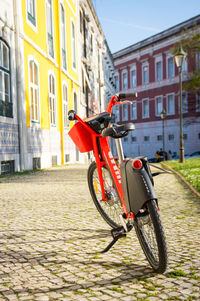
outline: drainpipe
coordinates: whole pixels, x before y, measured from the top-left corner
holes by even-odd
[[[24,91],[24,82],[23,73],[24,75],[23,67],[24,65],[21,59],[22,55],[20,52],[20,22],[21,16],[20,11],[21,5],[21,1],[17,0],[13,0],[14,23],[14,28],[15,28],[14,32],[15,38],[15,50],[16,72],[16,87],[17,111],[18,132],[19,146],[19,153],[20,171],[26,170],[25,169],[25,156],[26,146],[25,142],[26,128],[26,115],[23,89]]]

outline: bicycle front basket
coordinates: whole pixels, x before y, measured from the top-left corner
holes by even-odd
[[[68,133],[70,137],[81,153],[88,152],[92,150],[93,150],[93,146],[91,136],[90,134],[84,126],[78,121],[79,122],[76,122]]]

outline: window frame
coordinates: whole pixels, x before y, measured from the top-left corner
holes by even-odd
[[[137,68],[135,64],[130,70],[130,74],[131,84],[131,88],[133,88],[133,89],[137,87]],[[135,84],[133,84],[133,78],[132,73],[135,72],[135,77],[134,75],[135,80]]]
[[[68,129],[69,127],[68,113],[69,109],[68,93],[68,87],[66,81],[63,81],[62,86],[62,94],[63,110],[63,125],[64,129]],[[66,88],[66,99],[64,99],[64,88]],[[64,108],[67,107],[67,109]]]
[[[158,82],[162,81],[163,79],[163,69],[162,62],[162,58],[159,58],[155,60],[155,81]],[[160,73],[161,71],[160,79],[158,76],[158,71],[157,64],[160,63],[161,68],[160,71],[161,69]]]
[[[26,21],[29,26],[35,31],[37,32],[37,11],[36,0],[26,0]],[[34,9],[35,15],[34,17],[32,16],[35,21],[35,24],[31,21],[29,16],[32,14],[29,14],[28,7],[29,9],[29,2],[32,1],[34,2]]]
[[[65,8],[64,4],[60,1],[59,3],[60,19],[60,46],[61,52],[60,50],[61,59],[61,63],[62,67],[66,72],[67,70],[67,44],[66,27],[66,21]],[[64,18],[64,25],[62,22],[62,10],[63,8]],[[63,53],[65,56],[65,61],[63,58]],[[64,29],[64,32],[62,32],[62,29]],[[63,42],[63,38],[64,36],[64,40]],[[62,47],[63,45],[64,47],[64,48]],[[65,53],[62,52],[64,51]]]
[[[175,66],[174,57],[172,55],[168,55],[166,58],[166,66],[167,64],[166,69],[167,75],[167,79],[170,79],[174,78],[175,74]],[[173,65],[172,63],[173,70],[172,71],[172,75],[169,74],[169,60],[172,59]]]
[[[149,83],[149,62],[146,61],[142,63],[142,84],[144,85],[148,85]],[[145,81],[145,76],[144,69],[147,68],[147,81]]]
[[[46,0],[46,28],[47,44],[47,50],[48,56],[49,56],[53,59],[55,59],[55,54],[54,37],[54,24],[53,19],[54,21],[53,10],[53,0],[51,0],[51,6],[50,8],[51,10],[52,23],[51,24],[52,36],[48,31],[48,8],[49,10],[48,6],[50,6],[50,3],[49,5],[49,0]],[[53,47],[52,51],[53,53],[50,52],[49,41],[49,36],[51,35],[52,41],[52,49]]]
[[[145,119],[146,119],[150,118],[149,105],[149,98],[144,98],[146,99],[142,99],[142,118]],[[148,116],[145,116],[144,113],[144,104],[147,100],[148,104]]]
[[[127,121],[128,119],[128,103],[124,103],[122,106],[122,119],[123,121]]]
[[[51,71],[49,71],[48,74],[48,90],[49,108],[49,115],[50,127],[54,127],[53,128],[57,127],[57,111],[56,94],[56,79],[55,74]],[[53,78],[54,84],[54,95],[50,90],[50,88],[51,78]],[[51,110],[52,104],[54,104],[54,110]],[[54,120],[54,122],[51,121]]]
[[[175,94],[173,93],[169,93],[171,94],[167,94],[166,97],[166,113],[168,116],[172,116],[175,115]],[[169,97],[172,96],[173,96],[173,111],[171,114],[169,111]]]
[[[196,112],[200,112],[200,92],[199,90],[196,94],[196,106],[195,110]]]
[[[30,120],[31,124],[40,124],[40,79],[39,64],[35,58],[35,57],[31,55],[28,59],[28,68],[29,86],[29,98],[30,116]],[[38,119],[34,118],[32,118],[32,109],[31,92],[31,88],[33,88],[33,91],[37,90],[37,111]],[[37,83],[37,85],[33,83],[30,80],[30,63],[34,63],[37,68],[38,85]],[[34,68],[32,69],[33,71],[33,81],[34,83]],[[34,110],[33,114],[35,118],[35,109],[34,109]],[[34,100],[35,100],[35,93],[33,93],[34,97],[33,96]],[[35,101],[34,101],[33,105],[34,107],[35,108]]]
[[[131,108],[131,120],[137,120],[137,101],[132,101]],[[135,116],[132,115],[134,115],[133,112],[133,108],[135,105]]]
[[[2,75],[2,89],[0,93],[1,94],[2,92],[2,100],[0,97],[1,106],[1,110],[0,117],[6,117],[13,118],[13,105],[12,98],[11,79],[11,66],[10,49],[9,45],[2,39],[0,37],[0,71]],[[7,65],[4,65],[4,54],[3,47],[5,47],[6,51],[7,61]],[[6,94],[5,85],[5,75],[7,75],[8,81],[8,87],[7,92]],[[6,100],[6,96],[7,94],[7,98]]]
[[[127,90],[128,88],[128,74],[127,70],[124,70],[122,73],[122,90]],[[126,76],[126,88],[124,85],[124,76]]]
[[[119,74],[115,74],[114,76],[115,84],[115,89],[117,93],[119,90]],[[117,81],[116,79],[117,77]]]
[[[71,45],[72,57],[71,55],[72,59],[72,69],[75,70],[76,70],[77,66],[77,58],[76,43],[76,29],[75,24],[73,19],[71,19]],[[73,29],[74,31],[74,38],[73,35]]]
[[[156,117],[160,117],[160,114],[163,110],[163,96],[161,95],[159,95],[155,97],[155,115]],[[160,112],[158,112],[158,108],[157,103],[158,103],[158,99],[161,99],[162,108]]]

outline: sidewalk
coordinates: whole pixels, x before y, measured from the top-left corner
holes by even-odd
[[[169,259],[169,266],[165,275],[154,274],[146,261],[135,234],[133,230],[126,239],[120,240],[107,254],[98,254],[111,240],[109,228],[99,215],[94,206],[87,187],[87,171],[86,166],[75,165],[61,168],[54,168],[27,175],[16,176],[0,179],[0,206],[1,210],[0,223],[0,300],[89,300],[93,301],[100,300],[147,300],[151,301],[168,300],[200,300],[200,203],[187,188],[180,184],[174,175],[162,175],[155,178],[155,187],[158,195],[162,218],[168,243]]]

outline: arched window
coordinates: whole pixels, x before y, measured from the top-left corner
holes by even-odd
[[[39,122],[39,74],[38,67],[37,63],[33,60],[32,59],[29,63],[29,77],[30,81],[29,82],[30,92],[30,96],[31,114],[31,120],[34,122]]]
[[[10,85],[10,61],[9,56],[10,58],[9,48],[6,44],[6,43],[1,40],[0,41],[0,116],[11,117],[13,117],[11,96]]]
[[[49,105],[50,119],[50,123],[52,126],[56,126],[56,100],[55,83],[55,78],[51,73],[49,76]]]
[[[68,96],[67,85],[65,84],[63,84],[63,116],[64,124],[64,128],[67,128],[69,124],[68,119]]]

